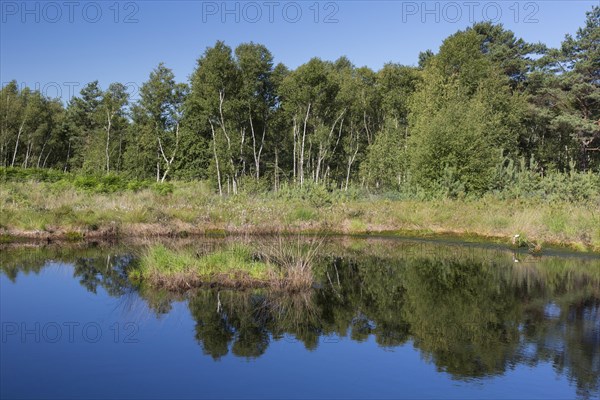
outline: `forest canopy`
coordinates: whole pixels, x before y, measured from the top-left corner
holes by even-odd
[[[293,70],[275,62],[270,51],[262,44],[244,43],[233,49],[220,41],[202,53],[188,82],[176,82],[173,72],[161,62],[141,86],[139,99],[132,101],[124,84],[112,83],[104,90],[97,80],[88,84],[66,104],[11,81],[0,90],[0,165],[4,167],[47,168],[91,174],[117,174],[136,179],[169,180],[209,180],[217,192],[234,194],[245,187],[276,189],[281,185],[318,185],[346,190],[354,184],[373,191],[415,190],[481,194],[508,186],[517,172],[542,176],[553,173],[600,173],[600,7],[592,8],[576,35],[566,35],[559,49],[549,48],[541,43],[527,43],[502,26],[486,22],[478,23],[445,39],[436,55],[428,49],[420,54],[418,67],[388,63],[378,71],[353,65],[346,56],[330,62],[315,57]]]

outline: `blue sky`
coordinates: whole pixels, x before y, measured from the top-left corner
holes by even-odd
[[[133,95],[136,86],[145,81],[150,71],[161,61],[174,70],[178,81],[186,81],[203,51],[217,40],[223,40],[232,47],[244,42],[252,41],[264,44],[271,50],[276,60],[294,68],[315,56],[331,61],[345,54],[354,64],[378,69],[388,61],[411,65],[417,64],[419,52],[428,49],[437,50],[444,38],[476,21],[490,19],[501,23],[528,41],[541,41],[551,46],[558,46],[566,33],[574,33],[584,22],[585,12],[600,1],[561,0],[527,1],[316,1],[166,1],[11,1],[1,0],[0,39],[0,80],[3,84],[15,78],[21,85],[40,88],[49,96],[67,98],[71,92],[78,92],[85,83],[98,79],[103,87],[115,81],[131,84]]]

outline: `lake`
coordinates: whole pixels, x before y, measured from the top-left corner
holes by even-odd
[[[407,239],[329,238],[318,251],[313,290],[287,293],[263,289],[237,290],[208,287],[177,294],[132,284],[127,274],[146,244],[137,242],[5,247],[0,250],[0,315],[2,330],[0,365],[1,398],[347,398],[529,398],[600,398],[600,256],[553,251],[538,256],[500,246]],[[168,246],[196,248],[200,254],[237,238],[214,239],[198,238],[169,242]],[[269,239],[243,238],[251,243]]]

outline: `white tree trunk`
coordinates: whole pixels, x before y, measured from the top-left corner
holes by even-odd
[[[107,110],[107,124],[106,128],[107,136],[105,149],[106,165],[106,173],[108,174],[110,171],[110,138],[112,123],[112,115],[110,111],[111,110]]]
[[[302,187],[303,186],[304,176],[304,160],[305,142],[307,127],[308,120],[310,113],[311,103],[308,103],[306,115],[304,120],[302,140],[301,148],[300,153],[299,170],[300,186]]]
[[[179,124],[177,122],[175,132],[175,145],[172,153],[170,158],[167,158],[160,137],[158,137],[158,141],[161,154],[166,164],[166,168],[161,179],[161,182],[164,182],[171,168],[173,162],[177,153],[179,144]]]
[[[220,196],[223,196],[223,192],[222,188],[220,171],[219,162],[216,146],[216,137],[214,127],[212,123],[209,118],[209,121],[211,128],[213,143],[213,150],[215,161],[216,168],[217,172],[217,177],[219,192]]]
[[[15,147],[12,160],[11,167],[14,167],[14,164],[15,162],[18,149],[19,141],[20,141],[20,137],[22,133],[25,121],[25,119],[24,119],[19,129],[15,145]]]

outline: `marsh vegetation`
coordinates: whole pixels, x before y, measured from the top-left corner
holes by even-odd
[[[313,266],[318,249],[323,239],[293,238],[279,236],[277,239],[264,240],[259,246],[253,245],[248,239],[235,243],[230,243],[225,246],[208,250],[189,247],[170,249],[161,244],[149,245],[141,250],[138,266],[130,271],[129,276],[134,282],[175,291],[184,291],[203,286],[235,287],[239,288],[268,287],[275,290],[298,291],[310,289],[314,282]]]
[[[25,238],[40,239],[85,239],[137,237],[184,237],[188,235],[264,234],[288,233],[383,234],[425,236],[440,234],[452,234],[489,240],[511,245],[515,234],[544,247],[560,245],[583,251],[600,251],[600,196],[577,200],[563,197],[570,193],[584,193],[575,187],[546,183],[541,185],[535,176],[532,180],[523,179],[518,193],[465,198],[437,197],[403,197],[396,193],[374,194],[334,190],[330,191],[318,186],[306,186],[301,189],[290,188],[273,193],[247,193],[242,191],[236,196],[220,196],[212,191],[207,182],[173,182],[161,184],[133,181],[122,178],[90,177],[83,179],[76,175],[28,170],[26,174],[18,171],[0,175],[0,240],[13,241]]]

